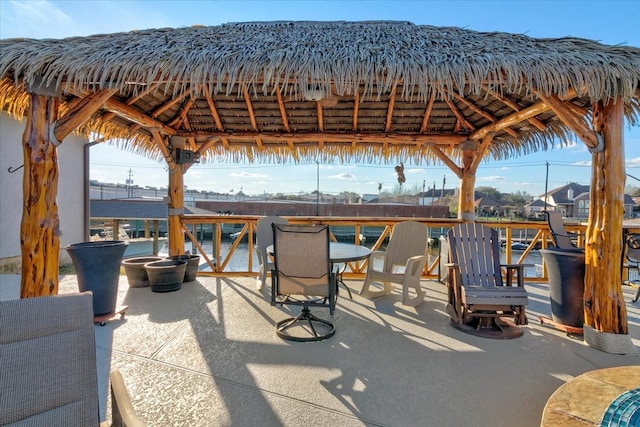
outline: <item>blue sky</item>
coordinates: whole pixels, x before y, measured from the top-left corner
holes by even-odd
[[[350,20],[404,20],[423,25],[454,26],[480,31],[499,31],[525,34],[532,37],[547,38],[570,36],[592,39],[606,44],[640,46],[640,2],[635,0],[622,1],[305,1],[87,1],[0,0],[0,38],[26,37],[37,38],[58,38],[154,28],[191,26],[195,24],[216,25],[228,22],[290,20],[317,20],[321,21]],[[316,189],[318,172],[321,192],[335,194],[345,190],[360,193],[377,193],[378,183],[383,183],[383,190],[394,191],[397,187],[394,165],[333,164],[266,165],[240,164],[195,164],[184,177],[187,188],[222,192],[241,191],[247,194],[312,192]],[[580,141],[566,147],[514,158],[500,162],[483,162],[478,170],[476,186],[492,186],[504,192],[524,191],[532,195],[544,193],[546,164],[549,164],[549,190],[572,181],[589,185],[591,155]],[[91,178],[105,182],[125,183],[130,169],[136,185],[166,186],[168,178],[163,165],[105,144],[91,147]],[[425,166],[405,165],[406,182],[404,191],[422,190],[423,186],[441,188],[444,178],[447,188],[458,187],[458,179],[445,165]],[[640,179],[640,127],[625,127],[625,150],[627,173]],[[640,187],[640,182],[627,177],[627,185]]]

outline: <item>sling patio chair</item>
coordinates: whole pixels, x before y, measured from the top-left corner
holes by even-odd
[[[624,266],[627,270],[627,279],[625,283],[636,288],[636,292],[631,302],[637,302],[640,296],[640,234],[631,234],[626,237],[626,250],[625,257],[627,261]]]
[[[449,230],[447,236],[451,263],[447,263],[449,270],[448,283],[449,302],[446,309],[451,318],[452,325],[458,329],[477,335],[492,338],[516,338],[523,334],[522,328],[518,327],[527,323],[525,308],[528,302],[527,292],[524,287],[524,264],[500,265],[500,243],[497,230],[475,223],[463,223],[455,226]],[[502,268],[506,268],[506,286],[503,282]],[[513,272],[516,272],[516,286],[513,286]],[[514,316],[514,322],[503,318],[509,316]]]
[[[266,216],[257,221],[256,241],[255,248],[260,266],[259,267],[259,275],[257,279],[256,286],[258,290],[262,289],[266,282],[266,274],[274,268],[271,256],[267,252],[267,247],[273,244],[273,233],[272,224],[288,224],[287,220],[278,216]]]
[[[424,300],[424,292],[421,287],[420,281],[427,259],[426,253],[428,245],[429,229],[425,225],[412,221],[404,221],[395,225],[385,251],[373,251],[369,259],[366,276],[360,294],[367,298],[376,298],[391,293],[393,289],[392,283],[402,284],[402,304],[410,306],[418,306]],[[383,285],[383,290],[372,290],[371,286],[375,283],[379,283]],[[415,296],[410,296],[410,289],[415,290]],[[375,264],[381,264],[381,270],[377,270]]]
[[[2,389],[0,393],[0,425],[33,426],[101,426],[109,424],[100,422],[100,417],[92,295],[89,291],[85,293],[0,301],[0,382]],[[117,370],[110,373],[112,408],[112,426],[145,426],[135,414],[121,375]]]
[[[583,252],[584,248],[579,248],[573,243],[574,234],[567,232],[564,226],[564,223],[562,219],[562,214],[558,211],[543,211],[547,218],[547,222],[553,238],[554,244],[557,249]]]
[[[272,272],[272,282],[271,305],[287,305],[302,306],[302,311],[298,316],[285,319],[276,323],[276,334],[283,339],[302,342],[317,341],[327,339],[335,334],[335,327],[331,321],[318,317],[311,313],[311,308],[329,308],[329,314],[333,316],[336,302],[337,288],[336,277],[332,270],[329,249],[329,228],[325,225],[298,225],[272,224],[273,230],[274,268]]]

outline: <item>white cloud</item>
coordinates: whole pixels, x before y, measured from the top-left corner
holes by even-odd
[[[498,182],[502,182],[506,180],[507,180],[507,178],[503,176],[496,175],[492,176],[489,176],[477,178],[480,180],[478,181],[487,182],[492,182],[490,183]]]
[[[253,178],[251,179],[261,178],[265,179],[269,177],[270,176],[266,174],[254,173],[244,172],[236,173],[238,172],[234,172],[230,173],[231,178],[232,177],[241,178]]]
[[[640,157],[636,157],[636,158],[627,159],[625,162],[625,166],[628,168],[635,167],[640,167]]]
[[[577,166],[591,166],[592,162],[589,160],[581,160],[583,161],[574,162],[570,165]]]
[[[342,173],[335,175],[328,176],[327,178],[332,179],[345,180],[349,180],[353,181],[357,180],[355,176],[351,174],[342,172],[344,173]]]

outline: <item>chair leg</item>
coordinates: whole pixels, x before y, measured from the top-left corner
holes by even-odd
[[[331,322],[317,317],[310,312],[309,307],[303,306],[301,313],[296,318],[289,318],[281,321],[276,324],[276,333],[280,338],[293,341],[302,342],[320,341],[332,337],[335,333],[335,327]],[[311,331],[311,336],[306,337],[291,335],[285,332],[287,329],[305,321],[307,322]],[[314,323],[315,322],[329,328],[328,332],[323,334],[319,334]]]
[[[638,286],[636,290],[636,292],[634,298],[633,297],[632,302],[637,302],[640,297],[640,286]]]
[[[374,280],[367,274],[361,290],[359,294],[364,297],[371,299],[386,295],[392,292],[393,288],[391,282],[383,282],[383,290],[379,291],[373,291],[369,289],[372,283],[376,282],[377,283],[381,283]]]
[[[413,277],[408,278],[404,279],[402,289],[403,295],[403,302],[402,300],[403,305],[412,306],[414,307],[419,305],[423,302],[425,294],[421,287],[419,279]],[[409,293],[409,288],[413,288],[417,294],[414,298],[410,298]]]

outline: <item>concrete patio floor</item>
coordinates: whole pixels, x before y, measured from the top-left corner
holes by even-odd
[[[551,314],[546,284],[526,284],[530,297],[529,322],[523,337],[512,340],[494,340],[468,335],[453,328],[445,311],[446,287],[438,282],[422,281],[427,293],[425,302],[417,308],[402,306],[400,292],[371,301],[354,294],[352,301],[342,291],[334,318],[337,331],[334,337],[319,343],[297,343],[280,340],[275,333],[274,324],[300,308],[271,307],[268,288],[257,292],[254,278],[232,277],[199,277],[196,281],[184,284],[180,292],[154,293],[148,288],[129,288],[126,276],[120,276],[119,303],[130,307],[125,316],[95,327],[102,415],[109,419],[107,374],[112,369],[121,370],[139,416],[153,426],[513,426],[539,426],[545,402],[560,385],[582,373],[599,368],[640,364],[640,356],[607,354],[538,321],[538,316]],[[625,286],[630,334],[635,345],[640,349],[640,303],[631,304],[633,289]],[[78,292],[75,275],[62,276],[59,293]],[[347,281],[352,290],[359,291],[360,281]]]

